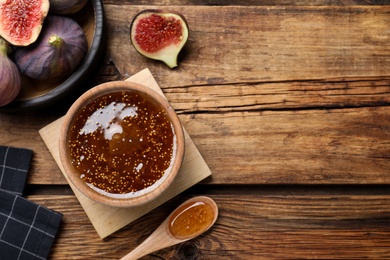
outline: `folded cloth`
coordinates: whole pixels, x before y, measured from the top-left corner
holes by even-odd
[[[36,204],[20,196],[16,195],[4,190],[0,190],[0,259],[46,259],[49,253],[54,240],[62,218],[61,214]]]
[[[28,149],[0,146],[0,189],[4,189],[19,195],[22,195],[25,186],[29,168],[32,156],[32,151]]]
[[[32,202],[19,195],[23,193],[27,174],[32,156],[32,151],[27,149],[0,146],[0,246],[0,260],[27,259],[47,259],[58,230],[62,218],[62,214]]]

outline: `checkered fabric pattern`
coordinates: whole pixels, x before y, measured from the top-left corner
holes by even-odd
[[[23,192],[32,155],[32,151],[27,149],[0,146],[0,260],[29,259],[47,259],[59,227],[62,218],[62,214],[36,204],[21,196]]]
[[[27,149],[8,147],[0,146],[0,189],[7,190],[14,193],[18,195],[22,195],[25,185],[32,156],[32,151]]]

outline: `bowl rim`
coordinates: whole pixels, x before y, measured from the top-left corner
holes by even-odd
[[[101,0],[91,0],[94,13],[94,17],[95,23],[93,39],[90,47],[82,63],[68,78],[56,87],[44,94],[34,98],[22,100],[15,100],[8,104],[0,108],[0,111],[11,112],[19,112],[28,111],[32,109],[35,110],[41,109],[60,102],[69,92],[77,88],[81,83],[86,81],[91,74],[96,69],[100,55],[103,51],[105,47],[105,26],[103,5]]]
[[[59,147],[60,161],[67,179],[83,194],[94,201],[108,206],[119,207],[134,207],[142,205],[155,199],[161,195],[171,184],[177,175],[180,169],[183,160],[185,147],[185,139],[182,125],[176,113],[167,100],[160,94],[146,86],[128,81],[112,81],[103,83],[88,90],[73,103],[64,117],[60,130]],[[67,143],[68,139],[67,133],[70,126],[74,120],[73,116],[77,113],[78,110],[95,98],[113,92],[126,90],[131,91],[137,91],[144,94],[153,100],[159,103],[168,114],[174,129],[176,138],[176,155],[171,170],[161,183],[149,191],[133,197],[125,198],[116,198],[105,196],[89,187],[84,181],[75,174],[76,170],[70,162]]]

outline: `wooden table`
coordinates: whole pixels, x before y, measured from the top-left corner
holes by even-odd
[[[208,178],[103,240],[98,236],[37,131],[63,115],[69,106],[65,105],[44,111],[18,114],[0,114],[0,144],[33,149],[34,155],[27,188],[27,198],[64,214],[63,221],[51,253],[51,259],[118,259],[134,248],[148,236],[177,205],[186,199],[198,195],[211,196],[219,204],[220,215],[215,226],[209,232],[194,240],[156,252],[144,259],[354,259],[359,258],[390,259],[390,7],[387,1],[344,0],[292,1],[273,0],[265,1],[246,1],[245,6],[239,1],[185,1],[103,0],[107,23],[107,50],[102,60],[99,72],[82,88],[87,88],[106,81],[125,79],[145,68],[149,68],[179,116],[184,126],[212,171],[212,177]],[[180,56],[179,67],[172,70],[163,64],[140,56],[131,45],[129,38],[129,26],[134,15],[141,10],[157,7],[179,11],[187,18],[190,28],[189,42]]]

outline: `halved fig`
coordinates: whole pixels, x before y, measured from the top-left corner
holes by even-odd
[[[36,41],[41,31],[43,22],[48,13],[50,5],[49,0],[0,0],[0,36],[7,40],[10,44],[18,46],[26,46]]]
[[[162,61],[172,68],[177,66],[177,59],[178,55],[187,41],[189,33],[188,25],[186,20],[182,14],[176,12],[159,10],[144,10],[136,15],[132,21],[130,34],[132,43],[137,51],[143,55],[149,58]]]

